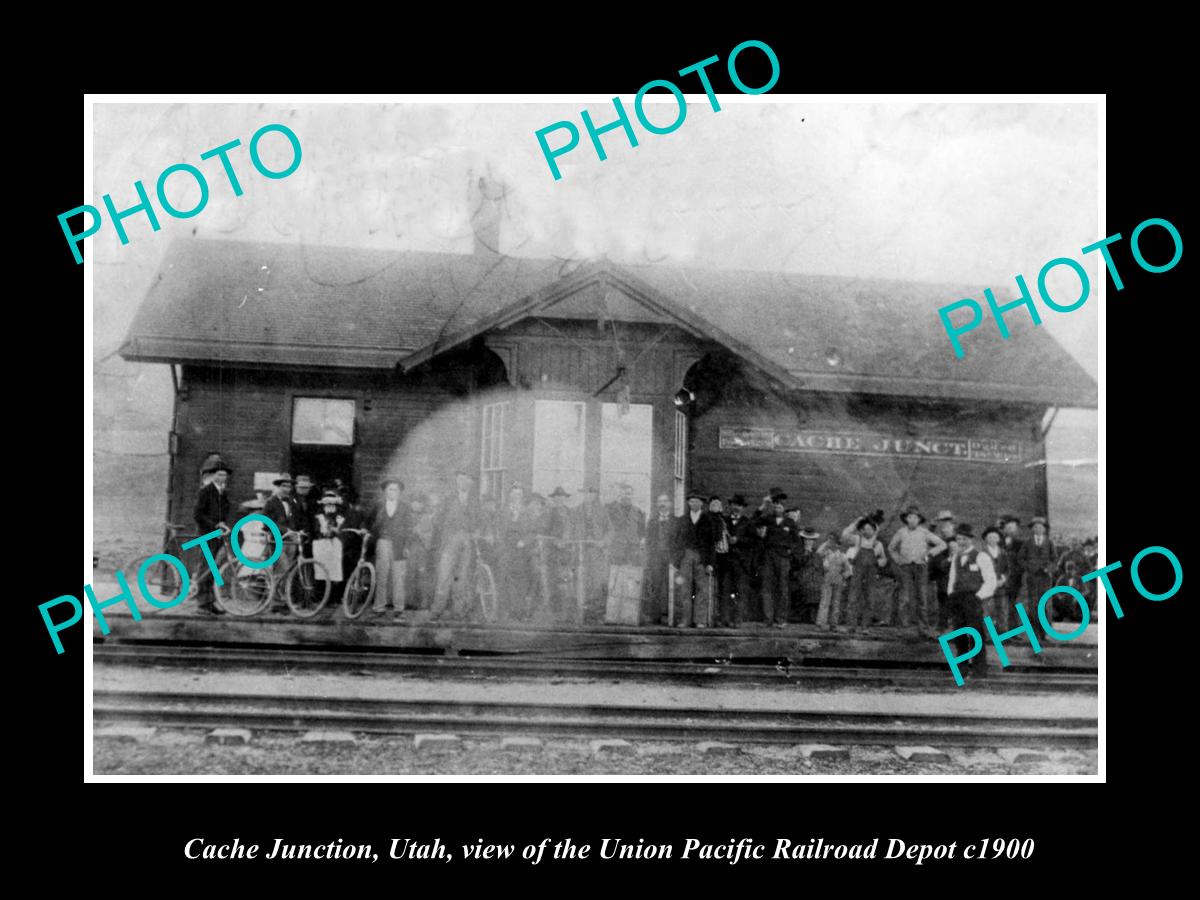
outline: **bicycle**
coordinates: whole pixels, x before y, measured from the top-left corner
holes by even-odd
[[[232,552],[230,532],[222,535],[222,545],[213,559],[225,557],[217,569],[223,584],[213,586],[215,602],[223,611],[231,615],[242,617],[257,615],[269,606],[276,592],[276,577],[272,568],[255,568],[247,565]],[[198,584],[205,578],[211,577],[211,573],[206,569],[202,576],[196,579]],[[268,546],[272,543],[269,537],[264,543]],[[246,543],[244,537],[239,547]]]
[[[137,587],[139,574],[151,557],[164,553],[183,561],[184,553],[182,546],[184,539],[191,539],[194,535],[185,533],[184,526],[166,522],[162,550],[139,557],[131,564],[123,567],[122,571],[130,587]],[[179,597],[181,586],[181,576],[177,567],[165,560],[159,559],[149,565],[144,575],[146,585],[157,600],[161,601]],[[186,600],[196,595],[199,578],[189,578],[189,588]]]
[[[376,579],[376,569],[373,563],[366,559],[371,533],[365,529],[343,528],[339,531],[361,535],[362,539],[359,559],[346,582],[342,602],[343,611],[348,618],[357,619],[370,606],[377,588]]]
[[[499,615],[498,593],[492,567],[486,560],[480,545],[488,540],[477,535],[471,535],[474,571],[470,582],[473,587],[484,621],[491,623],[496,621]]]
[[[308,537],[307,532],[288,531],[284,536],[284,542],[293,541],[299,545],[295,561],[288,565],[280,576],[284,586],[284,599],[292,613],[301,618],[313,618],[323,609],[331,594],[332,586],[328,571],[322,563],[310,557],[303,557],[303,539]]]

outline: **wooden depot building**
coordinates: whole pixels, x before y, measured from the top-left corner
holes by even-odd
[[[168,518],[189,523],[203,457],[219,451],[235,470],[230,489],[234,502],[253,496],[254,473],[307,472],[319,481],[343,476],[371,499],[382,474],[399,474],[410,491],[448,492],[459,466],[477,474],[483,492],[500,499],[514,480],[546,495],[560,484],[574,495],[587,479],[598,479],[605,502],[621,480],[635,485],[635,502],[646,512],[659,492],[672,496],[679,511],[690,488],[725,497],[741,491],[755,504],[774,485],[786,490],[807,524],[827,531],[879,507],[890,515],[912,501],[929,513],[948,508],[973,525],[1010,510],[1025,519],[1047,508],[1043,423],[1054,406],[1096,407],[1097,385],[1059,345],[1018,310],[1009,314],[1010,340],[985,327],[968,335],[966,358],[956,359],[937,317],[937,307],[983,289],[842,277],[504,256],[477,238],[477,252],[463,254],[368,250],[200,239],[173,243],[120,351],[125,360],[170,365],[175,385]]]

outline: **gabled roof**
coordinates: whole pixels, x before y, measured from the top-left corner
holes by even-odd
[[[586,286],[601,281],[656,316],[725,346],[792,388],[1095,407],[1097,385],[1066,351],[1020,309],[1007,315],[1011,338],[1004,341],[989,320],[963,338],[966,356],[957,360],[937,315],[938,308],[966,296],[981,299],[982,288],[895,281],[667,266],[568,261],[480,255],[366,250],[232,241],[188,240],[173,243],[120,351],[126,360],[365,368],[411,367],[478,335],[541,312]]]

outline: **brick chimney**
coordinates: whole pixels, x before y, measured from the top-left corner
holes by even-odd
[[[474,254],[494,256],[500,254],[500,234],[501,218],[505,188],[488,177],[471,174],[469,178],[468,193],[469,214],[474,236]]]

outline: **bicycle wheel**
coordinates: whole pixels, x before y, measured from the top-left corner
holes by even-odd
[[[370,606],[376,589],[375,568],[371,562],[363,562],[355,568],[345,588],[343,600],[343,609],[347,617],[352,619],[357,618]]]
[[[226,613],[237,616],[252,616],[262,612],[269,604],[273,595],[275,579],[270,569],[253,569],[236,560],[228,560],[222,564],[219,570],[223,584],[219,587],[214,586],[215,601]]]
[[[490,622],[496,621],[498,616],[498,598],[495,580],[490,565],[480,562],[476,565],[475,586],[476,595],[485,621]]]
[[[318,614],[325,605],[330,595],[331,587],[327,570],[321,563],[311,559],[300,559],[289,575],[285,593],[285,598],[288,606],[295,615],[302,618],[309,618]]]
[[[145,583],[153,598],[161,603],[185,598],[179,598],[182,579],[178,568],[165,560],[159,559],[149,565],[145,573]],[[139,591],[138,576],[143,566],[153,554],[141,557],[122,571],[132,591]],[[189,578],[188,597],[195,593],[195,578]]]

